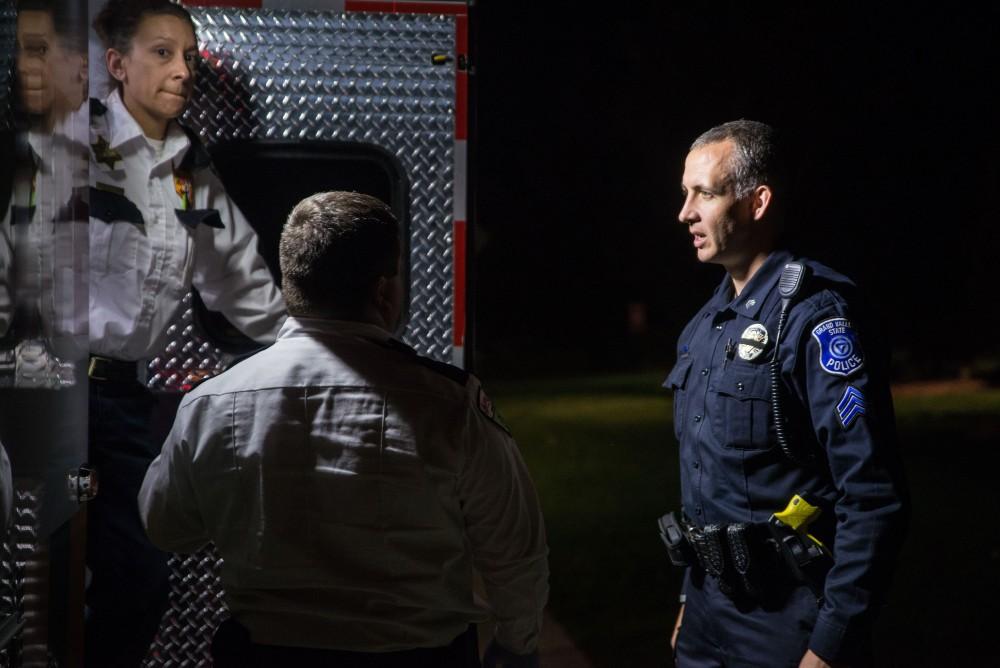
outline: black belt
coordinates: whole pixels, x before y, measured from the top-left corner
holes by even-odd
[[[772,530],[767,523],[743,523],[694,525],[685,517],[678,518],[674,512],[660,519],[661,534],[675,565],[691,566],[718,581],[720,590],[731,596],[737,594],[759,600],[766,591],[787,578],[788,572]]]
[[[444,647],[384,652],[363,652],[256,644],[251,642],[249,631],[235,619],[231,618],[221,624],[213,637],[211,651],[215,668],[260,668],[276,666],[293,666],[300,668],[336,666],[340,668],[471,668],[480,666],[476,626],[472,625],[449,645]]]
[[[119,383],[139,383],[138,362],[113,359],[92,354],[89,359],[88,376],[91,380],[96,381]]]

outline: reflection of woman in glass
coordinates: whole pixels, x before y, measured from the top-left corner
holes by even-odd
[[[18,129],[12,148],[13,158],[0,186],[0,268],[0,400],[0,437],[8,448],[16,477],[45,483],[46,491],[41,500],[41,531],[44,536],[68,518],[77,507],[66,498],[64,478],[66,471],[85,462],[86,411],[83,363],[87,350],[88,297],[87,292],[88,220],[86,205],[88,170],[86,2],[82,0],[23,0],[17,5],[15,107]]]
[[[51,555],[53,578],[43,577],[24,600],[25,617],[49,621],[48,638],[66,637],[67,616],[48,604],[66,596],[66,590],[45,588],[64,586],[70,530],[68,521],[79,508],[66,492],[66,473],[86,462],[87,396],[85,369],[88,341],[87,257],[89,240],[86,201],[89,176],[88,144],[86,0],[19,0],[16,21],[15,79],[13,104],[17,131],[9,154],[15,157],[0,168],[0,267],[0,437],[9,454],[13,478],[19,490],[30,492],[35,504],[37,548],[32,557],[41,571]],[[50,649],[61,663],[66,660],[64,643],[54,643]],[[82,566],[72,579],[83,579]],[[29,649],[25,661],[32,661]]]
[[[52,125],[67,114],[78,111],[87,97],[87,50],[85,24],[85,3],[54,0],[21,0],[18,4],[17,27],[17,76],[21,103],[26,113],[45,120],[42,129],[51,129]]]
[[[0,328],[8,344],[44,338],[48,349],[63,359],[81,359],[86,353],[88,301],[86,283],[87,232],[86,190],[88,182],[87,74],[86,9],[85,0],[22,0],[18,7],[16,35],[16,108],[26,120],[15,144],[15,165],[10,178],[10,206],[4,206],[4,239],[11,262],[5,276],[16,289],[13,305],[0,315]],[[56,387],[60,385],[58,367],[47,357],[32,361],[27,353],[21,355],[17,386]],[[6,331],[13,317],[15,332]]]
[[[106,66],[116,88],[103,100],[91,104],[90,277],[90,460],[101,473],[100,492],[90,506],[88,552],[92,581],[88,593],[87,666],[139,665],[155,633],[168,596],[166,556],[148,543],[136,509],[136,496],[148,463],[158,454],[161,439],[152,434],[153,397],[142,382],[148,361],[164,348],[167,328],[193,284],[209,308],[223,313],[237,328],[263,344],[273,341],[285,315],[280,293],[257,250],[257,237],[209,167],[205,150],[176,121],[191,98],[199,57],[193,21],[185,9],[166,0],[110,0],[93,23],[106,48]]]

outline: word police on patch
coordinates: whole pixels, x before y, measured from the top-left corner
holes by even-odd
[[[846,377],[861,369],[865,363],[858,343],[857,336],[850,323],[846,318],[837,317],[823,321],[812,330],[812,334],[819,344],[820,348],[820,364],[822,369],[831,374]]]

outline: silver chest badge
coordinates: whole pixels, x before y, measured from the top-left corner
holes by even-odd
[[[742,334],[739,343],[738,350],[738,354],[741,360],[752,361],[759,357],[764,351],[769,340],[769,336],[765,327],[761,323],[756,323],[746,328]]]

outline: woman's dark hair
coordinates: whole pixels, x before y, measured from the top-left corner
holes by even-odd
[[[148,16],[163,15],[174,16],[186,21],[190,24],[192,31],[196,33],[195,25],[189,12],[183,7],[168,0],[109,0],[94,20],[93,25],[106,48],[112,48],[121,53],[127,53],[130,49],[132,40],[135,35],[142,20]]]

